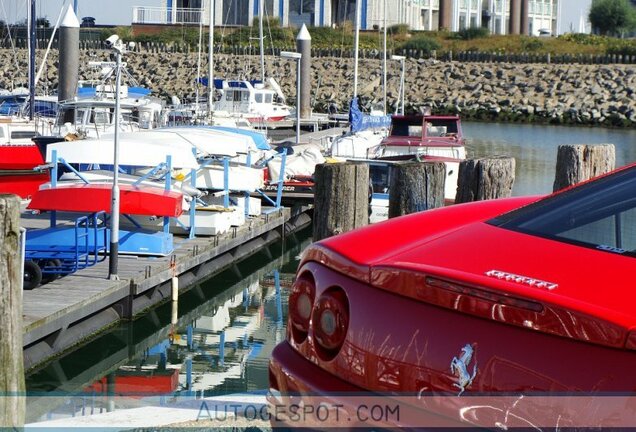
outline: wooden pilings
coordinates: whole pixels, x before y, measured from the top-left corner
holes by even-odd
[[[515,177],[515,159],[511,157],[494,157],[488,158],[465,160],[460,163],[458,178],[458,187],[455,202],[460,203],[483,200],[507,197],[511,196],[513,186]]]
[[[446,173],[445,164],[441,162],[409,162],[394,165],[391,171],[389,202],[389,218],[400,216],[416,212],[444,206],[444,192]]]
[[[608,172],[615,168],[615,148],[613,144],[600,144],[596,145],[562,145],[558,147],[555,178],[553,186],[554,191],[570,186]]]
[[[313,238],[316,241],[354,229],[368,224],[369,216],[368,212],[369,204],[369,165],[360,163],[334,163],[316,165],[315,175]]]
[[[21,301],[22,297],[20,240],[19,215],[19,202],[16,196],[10,195],[0,195],[0,327],[2,334],[0,341],[0,427],[20,427],[24,424],[25,408],[25,385],[22,344],[23,338],[22,308]]]

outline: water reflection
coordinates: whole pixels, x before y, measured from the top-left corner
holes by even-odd
[[[179,297],[176,324],[173,319],[174,305],[169,303],[150,311],[132,323],[122,324],[98,339],[30,374],[27,378],[28,401],[27,422],[109,411],[109,397],[123,395],[135,395],[140,398],[157,395],[173,400],[183,396],[203,397],[221,394],[268,389],[268,361],[273,347],[284,338],[287,306],[287,289],[297,265],[296,256],[311,242],[307,232],[291,240],[291,248],[281,254],[281,244],[276,244],[227,271],[194,287]]]
[[[542,194],[551,192],[555,174],[556,157],[558,146],[564,144],[593,144],[612,143],[616,147],[616,167],[636,161],[636,129],[609,129],[603,128],[508,124],[462,122],[463,131],[468,140],[468,157],[483,157],[497,155],[513,156],[516,160],[516,177],[512,195]]]

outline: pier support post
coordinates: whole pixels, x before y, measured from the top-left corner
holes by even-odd
[[[465,160],[460,163],[458,177],[458,185],[455,203],[460,203],[484,200],[507,197],[511,197],[515,176],[515,158],[503,156],[499,157]]]
[[[521,0],[510,0],[509,25],[509,34],[516,35],[520,34],[521,16]]]
[[[303,24],[297,36],[297,52],[301,53],[302,57],[300,61],[300,106],[296,108],[300,110],[300,118],[305,119],[311,118],[311,61],[311,37],[305,25]]]
[[[608,172],[615,168],[615,148],[613,144],[601,144],[597,145],[560,145],[557,152],[557,157],[555,179],[553,186],[554,191],[570,186]]]
[[[369,188],[369,166],[361,163],[333,163],[316,165],[315,175],[313,238],[316,241],[354,229],[368,224]]]
[[[529,35],[529,0],[521,0],[520,11],[520,35]]]
[[[19,202],[16,196],[8,195],[0,195],[0,328],[2,332],[0,339],[0,394],[0,427],[14,428],[23,427],[25,416],[25,382],[23,362],[22,284],[20,245],[19,210]]]
[[[395,217],[444,206],[444,194],[446,171],[445,164],[441,162],[408,162],[394,165],[391,171],[389,198],[389,218]]]
[[[63,101],[72,100],[75,96],[77,92],[79,68],[79,42],[80,24],[71,6],[72,5],[68,5],[64,18],[60,24],[59,49],[59,72],[58,101]],[[70,110],[64,114],[63,122],[72,122],[74,119],[74,110]]]
[[[453,5],[452,0],[440,0],[439,5],[439,22],[438,26],[439,30],[445,30],[450,31],[452,26],[452,7]]]

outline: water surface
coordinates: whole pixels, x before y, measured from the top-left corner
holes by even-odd
[[[484,157],[496,155],[513,156],[516,160],[516,177],[513,191],[514,195],[542,194],[551,192],[555,174],[556,158],[558,146],[564,144],[599,144],[610,143],[615,145],[617,167],[636,161],[636,129],[609,129],[597,127],[579,127],[538,125],[462,122],[463,131],[468,141],[467,147],[468,157]]]

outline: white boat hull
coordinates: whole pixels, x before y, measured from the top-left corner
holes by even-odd
[[[263,170],[239,165],[231,165],[229,169],[228,180],[228,189],[231,191],[244,191],[251,192],[264,186]],[[196,187],[201,189],[220,190],[224,190],[225,186],[224,177],[224,166],[216,164],[210,164],[198,170],[196,174]]]
[[[211,208],[207,209],[196,210],[195,215],[195,235],[200,236],[213,236],[222,234],[229,231],[234,226],[239,226],[245,223],[245,215],[243,211],[237,207],[232,207],[227,210],[222,210],[217,207],[215,211]],[[176,219],[171,219],[169,228],[171,233],[185,235],[189,234],[190,218],[189,213],[185,213]],[[163,219],[150,217],[134,216],[130,218],[143,228],[158,231],[163,228]],[[129,228],[136,226],[129,220],[124,217],[121,221],[121,226]],[[180,225],[177,220],[184,225]]]

